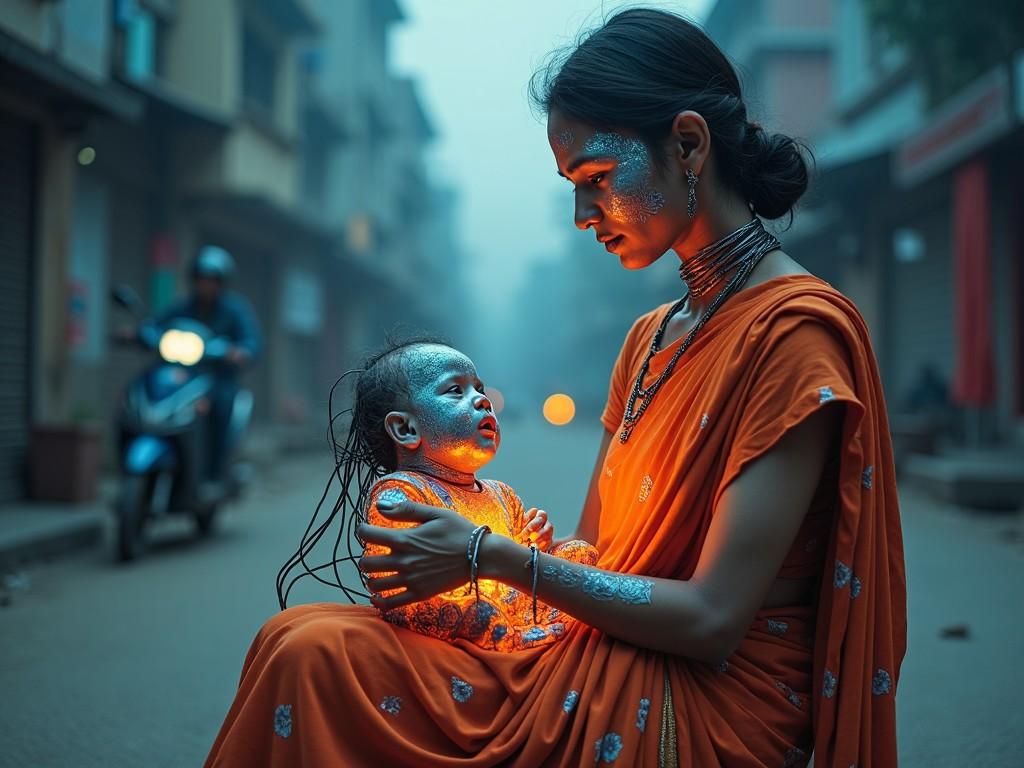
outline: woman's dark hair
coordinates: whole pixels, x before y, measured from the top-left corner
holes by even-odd
[[[529,91],[532,104],[546,114],[555,109],[598,130],[629,130],[645,142],[658,162],[664,162],[659,147],[677,114],[690,109],[702,115],[711,132],[715,166],[723,182],[742,194],[761,218],[776,219],[790,212],[807,187],[809,150],[786,135],[767,133],[759,124],[749,122],[736,71],[723,53],[699,27],[672,12],[650,9],[631,9],[617,13],[595,31],[583,34],[572,47],[555,53],[531,78]]]
[[[434,336],[420,335],[401,339],[390,335],[384,346],[365,360],[361,368],[346,372],[332,386],[328,400],[328,434],[335,461],[325,489],[296,551],[279,571],[276,583],[280,607],[284,610],[291,589],[299,579],[309,575],[324,584],[341,589],[351,602],[368,595],[343,584],[337,566],[345,562],[356,563],[362,544],[356,533],[357,526],[364,521],[366,500],[374,482],[397,468],[397,452],[384,427],[385,416],[391,411],[407,407],[410,399],[409,382],[403,355],[414,347],[422,345],[450,345],[444,340]],[[340,521],[330,561],[312,568],[305,562],[335,519]],[[334,408],[335,392],[341,383],[355,376],[355,392],[352,407],[335,413]],[[338,496],[326,520],[316,527],[316,521],[336,479],[339,483]],[[340,443],[335,435],[335,421],[347,414],[350,418],[345,441]],[[339,557],[338,553],[343,540],[347,542],[348,557]],[[333,570],[334,580],[330,581],[319,573],[329,568]],[[301,567],[304,571],[289,580],[292,570]]]

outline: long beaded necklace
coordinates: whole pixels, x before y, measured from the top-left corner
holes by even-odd
[[[742,287],[765,254],[780,247],[780,242],[764,229],[759,218],[755,217],[749,223],[702,249],[680,268],[681,277],[687,281],[687,294],[672,306],[655,333],[645,359],[635,380],[627,403],[619,440],[624,444],[664,383],[672,373],[677,363],[700,331],[724,302]],[[733,269],[737,271],[715,298],[677,349],[664,369],[653,383],[645,388],[643,382],[648,372],[651,359],[660,349],[661,342],[669,322],[685,305],[690,295],[699,296],[711,289],[727,273]]]

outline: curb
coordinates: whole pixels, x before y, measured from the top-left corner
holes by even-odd
[[[0,509],[0,572],[10,572],[27,563],[65,554],[97,545],[102,541],[106,519],[109,513],[102,504],[91,504],[85,507],[20,504]]]

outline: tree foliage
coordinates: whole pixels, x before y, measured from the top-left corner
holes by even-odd
[[[995,65],[1008,62],[1014,52],[1024,48],[1024,0],[975,0],[969,3],[958,0],[863,0],[871,24],[882,33],[886,41],[904,48],[925,79],[930,99],[935,104],[955,93],[972,80]]]

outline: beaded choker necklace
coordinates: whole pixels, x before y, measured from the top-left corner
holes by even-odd
[[[740,290],[765,254],[780,247],[779,241],[764,229],[759,218],[755,217],[749,223],[704,248],[680,268],[680,274],[687,283],[687,294],[672,306],[655,333],[645,359],[635,380],[626,407],[619,439],[624,444],[656,395],[696,336],[722,304],[732,295]],[[686,304],[690,296],[699,296],[716,287],[731,269],[735,272],[679,346],[657,379],[648,387],[642,387],[651,359],[660,349],[661,342],[669,322]]]

